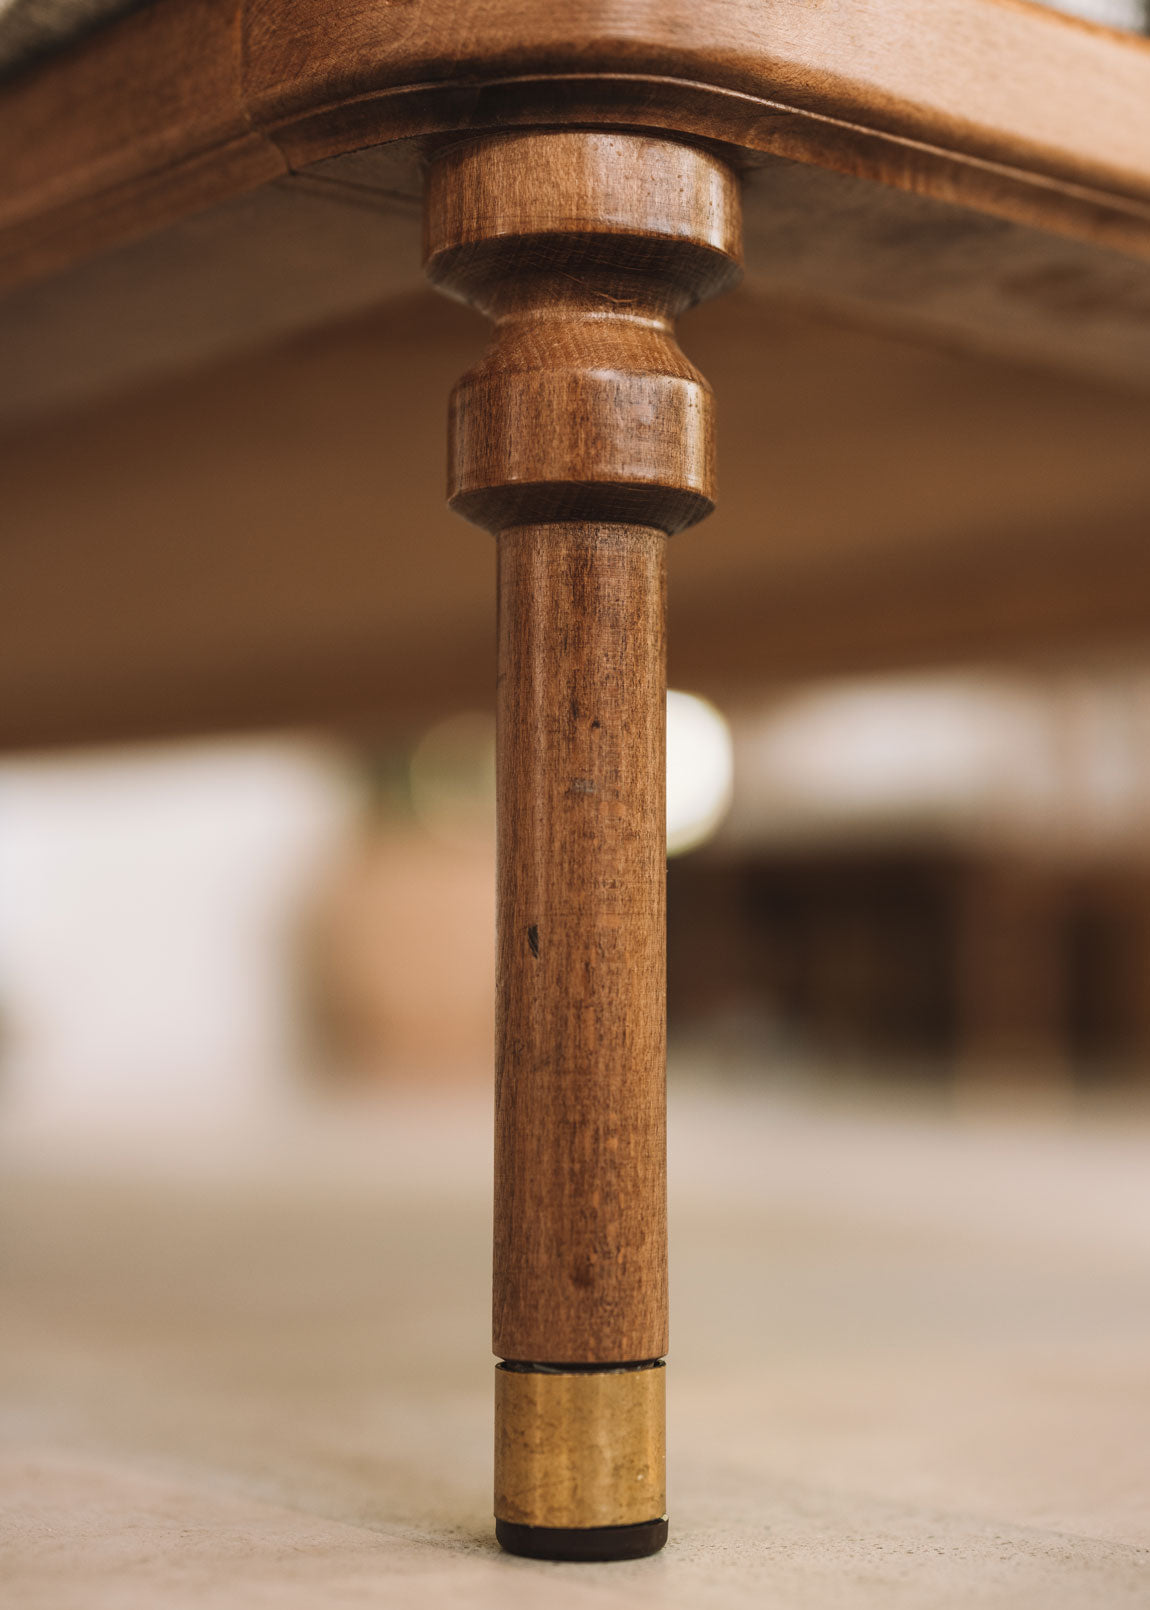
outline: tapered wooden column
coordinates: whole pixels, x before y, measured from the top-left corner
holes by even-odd
[[[509,1550],[546,1557],[604,1559],[651,1553],[665,1542],[663,1391],[667,1330],[665,1126],[665,539],[710,512],[714,495],[711,393],[673,341],[672,317],[738,277],[739,215],[736,177],[715,155],[671,140],[599,131],[534,131],[482,137],[439,152],[428,169],[426,263],[431,280],[494,318],[497,337],[480,365],[460,381],[451,400],[450,502],[499,537],[499,921],[494,1314],[497,1536]]]

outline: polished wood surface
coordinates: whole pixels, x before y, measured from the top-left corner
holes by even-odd
[[[1150,277],[1150,43],[1009,0],[952,0],[930,8],[855,0],[815,11],[794,0],[765,12],[756,0],[668,7],[614,0],[547,9],[519,0],[461,8],[440,0],[399,7],[385,0],[282,7],[250,0],[160,0],[0,90],[0,285],[26,291],[0,309],[0,344],[13,353],[0,372],[0,419],[29,417],[333,319],[415,286],[418,268],[412,229],[423,141],[477,129],[546,124],[626,126],[719,143],[748,174],[749,272],[769,290],[803,294],[924,334],[1148,386]]]
[[[5,152],[4,177],[0,184],[0,286],[31,280],[256,187],[286,171],[283,157],[250,120],[242,83],[241,36],[242,0],[161,0],[96,33],[67,54],[49,60],[0,87],[0,148]]]
[[[884,179],[955,200],[959,192],[994,211],[1063,218],[1078,233],[1146,242],[1150,196],[1150,47],[1143,41],[1009,0],[939,0],[927,14],[910,0],[849,0],[814,10],[795,1],[766,10],[754,0],[658,5],[651,0],[585,0],[557,9],[518,0],[462,8],[448,0],[397,6],[390,0],[311,1],[286,9],[276,0],[161,0],[10,86],[0,102],[0,141],[19,155],[6,174],[5,216],[25,228],[12,272],[34,272],[35,241],[65,260],[201,204],[328,155],[440,130],[531,121],[604,121],[662,127]],[[195,193],[176,197],[194,175]]]
[[[737,283],[741,253],[738,182],[725,163],[689,145],[630,134],[558,131],[494,136],[448,152],[430,168],[427,204],[429,278],[495,320],[496,338],[484,358],[456,387],[452,404],[448,497],[454,510],[495,533],[517,524],[589,519],[654,526],[669,534],[695,523],[714,507],[712,395],[673,339],[672,317]]]
[[[677,542],[672,557],[673,677],[725,699],[791,675],[1136,643],[1149,626],[1147,404],[1130,393],[1150,378],[1150,271],[1135,242],[1100,247],[1137,214],[1148,44],[1003,0],[918,11],[842,4],[824,17],[790,4],[752,17],[738,4],[695,10],[638,6],[454,8],[449,43],[439,5],[327,7],[328,44],[301,7],[288,30],[272,7],[160,1],[0,91],[0,244],[14,288],[0,303],[0,464],[6,489],[0,563],[0,742],[10,747],[134,738],[273,723],[373,723],[391,731],[485,699],[491,557],[439,510],[442,395],[480,351],[479,327],[418,290],[422,139],[547,118],[719,134],[745,171],[746,288],[686,322],[688,356],[717,384],[724,412],[723,509],[704,535]]]
[[[0,298],[0,431],[49,422],[145,385],[179,377],[419,294],[421,168],[413,142],[399,142],[319,163]],[[1150,389],[1150,263],[867,179],[766,157],[743,178],[747,287],[761,299],[855,326],[875,328],[945,350],[960,350],[1144,392]]]
[[[556,130],[491,136],[440,151],[430,170],[425,207],[425,268],[432,281],[493,319],[490,349],[457,384],[451,399],[449,495],[457,510],[498,535],[498,909],[494,1350],[500,1358],[542,1364],[619,1364],[660,1358],[667,1348],[665,1068],[665,555],[667,536],[709,513],[715,499],[712,393],[675,344],[671,318],[738,279],[740,210],[737,178],[718,158],[693,146],[638,134]]]
[[[516,528],[500,537],[498,760],[499,791],[494,1352],[501,1358],[554,1363],[617,1363],[661,1357],[667,1349],[665,1098],[665,669],[665,535],[649,528],[570,525]]]

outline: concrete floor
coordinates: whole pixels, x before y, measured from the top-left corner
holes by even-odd
[[[553,1566],[501,1556],[489,1522],[490,1380],[487,1333],[489,1127],[485,1102],[402,1103],[280,1126],[254,1143],[195,1136],[94,1158],[8,1147],[0,1193],[0,1601],[7,1610],[342,1610],[346,1607],[590,1610],[771,1606],[775,1610],[1150,1608],[1150,1125],[984,1120],[788,1103],[730,1092],[679,1092],[673,1104],[674,1339],[670,1379],[672,1543],[660,1558],[623,1565]]]

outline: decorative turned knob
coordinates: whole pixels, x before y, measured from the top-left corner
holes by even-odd
[[[523,524],[588,520],[644,525],[675,533],[707,515],[715,502],[711,389],[676,345],[671,320],[685,308],[734,284],[740,273],[738,181],[723,160],[690,145],[634,134],[564,130],[487,136],[442,152],[430,167],[427,190],[425,268],[432,281],[496,321],[496,339],[479,365],[460,380],[451,397],[449,499],[455,510],[492,532]]]

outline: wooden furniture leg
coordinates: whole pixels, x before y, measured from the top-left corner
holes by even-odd
[[[426,270],[434,282],[492,317],[497,335],[483,361],[456,386],[451,405],[449,495],[455,509],[499,536],[497,1112],[494,1289],[497,1535],[509,1551],[552,1558],[611,1559],[654,1553],[666,1540],[663,1409],[667,1328],[665,1145],[665,537],[702,518],[714,504],[710,390],[675,345],[670,321],[687,306],[732,284],[739,272],[739,188],[729,166],[704,150],[666,139],[599,131],[537,131],[482,136],[438,152],[427,176]]]

